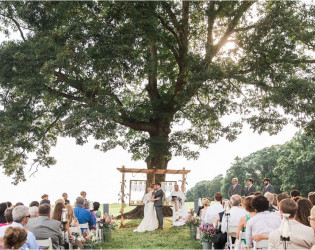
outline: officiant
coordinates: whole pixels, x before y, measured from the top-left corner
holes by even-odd
[[[188,213],[185,204],[186,197],[184,193],[180,189],[179,191],[179,187],[177,184],[173,186],[175,190],[171,193],[171,197],[173,204],[173,226],[182,226],[186,224],[185,220],[188,216]]]

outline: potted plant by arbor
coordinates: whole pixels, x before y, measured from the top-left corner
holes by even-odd
[[[200,224],[200,218],[195,216],[194,215],[193,213],[189,213],[188,222],[187,220],[186,224],[190,229],[190,235],[191,239],[196,239],[197,226],[198,228]]]
[[[105,214],[103,218],[100,220],[99,225],[99,226],[102,231],[103,241],[108,242],[111,240],[111,232],[116,229],[116,225],[114,219],[116,218],[112,215]]]
[[[213,237],[214,239],[215,232],[215,228],[212,223],[210,223],[208,224],[200,225],[199,229],[200,229],[201,234],[200,239],[201,244],[202,242],[203,249],[212,249]]]

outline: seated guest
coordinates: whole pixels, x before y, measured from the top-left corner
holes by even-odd
[[[78,197],[76,200],[76,206],[74,209],[75,216],[78,220],[80,224],[83,224],[88,223],[88,224],[90,228],[97,224],[96,223],[96,222],[93,218],[91,214],[88,210],[84,209],[85,205],[85,201],[83,197]]]
[[[246,231],[246,225],[249,220],[255,215],[256,215],[255,209],[252,206],[252,202],[254,198],[254,196],[247,196],[242,203],[243,208],[248,212],[248,215],[246,215],[243,217],[241,217],[241,218],[238,225],[237,236],[236,238],[239,238],[239,234],[241,231],[244,232]],[[246,245],[246,240],[245,243]]]
[[[60,249],[63,240],[62,236],[61,227],[61,222],[53,219],[50,219],[50,205],[46,204],[43,204],[38,207],[38,212],[39,216],[36,218],[31,218],[26,226],[27,230],[32,232],[35,235],[36,239],[46,239],[51,238],[53,247],[53,249]]]
[[[17,202],[15,205],[15,207],[20,206],[20,205],[24,206],[25,205],[21,202]]]
[[[314,207],[315,205],[315,192],[310,192],[308,195],[308,199],[310,200]]]
[[[93,211],[96,217],[97,218],[101,218],[101,211],[99,210],[100,204],[99,202],[94,202],[93,205],[93,209],[94,207]]]
[[[292,199],[296,197],[301,196],[301,195],[300,191],[296,190],[292,190],[290,193],[290,195],[291,199]]]
[[[0,203],[0,226],[6,225],[6,221],[7,223],[4,213],[7,208],[7,204],[5,203]]]
[[[217,216],[220,212],[223,212],[223,208],[222,201],[223,196],[222,193],[219,192],[214,195],[214,201],[215,203],[208,208],[206,212],[205,217],[204,216],[205,223],[210,223],[214,224]]]
[[[290,214],[289,221],[291,229],[290,242],[288,245],[287,249],[310,249],[314,240],[314,231],[309,227],[302,224],[295,220],[295,216],[298,209],[297,204],[293,200],[289,199],[285,199],[280,202],[280,212],[281,216],[284,214]],[[269,249],[283,249],[282,242],[279,240],[281,235],[279,229],[276,229],[269,234]]]
[[[3,243],[4,249],[20,249],[25,243],[27,239],[27,232],[24,228],[18,227],[13,227],[9,226],[5,231],[3,239]]]
[[[28,207],[22,205],[15,207],[12,212],[13,222],[11,225],[0,227],[0,238],[4,238],[5,230],[9,227],[18,227],[22,228],[28,223],[30,216]],[[28,231],[27,235],[27,239],[25,243],[20,249],[39,249],[39,247],[36,241],[36,239],[33,233],[29,231]]]
[[[40,201],[40,206],[42,204],[46,204],[50,205],[50,200],[46,199],[44,199]]]
[[[306,226],[310,226],[310,221],[309,223],[308,217],[310,216],[310,212],[313,206],[311,202],[307,199],[303,198],[297,202],[297,206],[298,206],[296,215],[295,219],[299,222],[305,225]]]
[[[285,199],[290,198],[289,195],[282,193],[283,194],[278,194],[276,200],[277,198],[277,208],[279,211],[280,208],[280,204],[281,200]]]
[[[297,202],[302,199],[304,198],[301,196],[295,196],[297,197],[293,197],[292,200],[295,200],[293,201]]]
[[[247,223],[246,228],[246,240],[247,246],[251,248],[253,244],[253,240],[258,241],[264,239],[268,239],[269,233],[276,229],[280,227],[281,223],[281,218],[277,215],[268,211],[269,207],[269,202],[266,197],[261,195],[255,197],[252,202],[252,207],[256,210],[256,215],[251,218]]]
[[[227,217],[225,214],[223,215],[221,229],[222,233],[228,232],[226,231],[228,230],[227,226],[232,227],[237,227],[241,218],[247,215],[249,213],[244,209],[240,208],[241,202],[241,196],[237,195],[233,195],[230,199],[230,208],[231,206],[230,212],[229,210],[230,215],[228,219],[228,225],[227,222]],[[232,237],[232,242],[233,244],[235,240],[236,234],[235,237]]]
[[[38,217],[38,207],[34,206],[32,207],[30,207],[29,210],[30,214],[30,218],[33,218]]]
[[[272,205],[276,208],[277,208],[277,198],[277,194],[273,194],[274,196],[274,201]],[[277,210],[278,210],[279,209],[277,209]]]
[[[257,196],[262,195],[262,193],[260,192],[256,192],[252,195]]]
[[[8,208],[5,210],[5,216],[7,223],[7,225],[11,225],[13,222],[13,218],[12,213],[14,208],[12,207]]]
[[[309,217],[310,225],[315,233],[315,206],[313,206],[312,210],[311,208],[311,213]]]
[[[271,192],[266,192],[264,195],[267,199],[269,203],[269,211],[271,212],[275,212],[279,210],[277,208],[273,206],[274,200],[274,194],[270,193]]]
[[[210,199],[204,198],[202,200],[203,209],[200,210],[200,214],[201,224],[203,225],[207,223],[205,220],[205,216],[207,211],[209,207],[211,202],[208,200]]]
[[[39,202],[37,201],[32,201],[29,206],[30,207],[34,207],[32,206],[39,207]]]
[[[65,202],[65,200],[63,199],[59,199],[55,201],[55,205],[58,203],[64,203],[62,204],[66,205]]]
[[[70,204],[70,201],[68,199],[68,194],[67,193],[63,193],[62,196],[64,200],[65,204],[65,205]]]
[[[198,204],[199,206],[198,207],[197,216],[200,217],[200,212],[204,207],[202,204],[202,199],[198,199],[200,200],[200,205],[198,201]],[[211,198],[207,197],[205,198],[209,199],[210,203],[211,202]]]
[[[8,201],[7,203],[6,201],[7,207],[8,208],[12,207],[12,203]]]

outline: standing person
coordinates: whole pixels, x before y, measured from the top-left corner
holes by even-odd
[[[264,187],[262,191],[263,196],[266,192],[274,193],[274,188],[270,183],[270,179],[268,178],[264,178]]]
[[[15,207],[12,212],[13,222],[11,225],[0,227],[0,238],[3,238],[5,231],[8,227],[17,227],[24,228],[24,226],[28,223],[30,216],[29,212],[29,208],[23,205],[22,205]],[[33,233],[29,231],[27,231],[27,239],[25,243],[20,249],[39,249],[39,247],[36,241],[36,239]]]
[[[233,195],[237,195],[241,196],[241,193],[242,189],[241,185],[238,184],[238,180],[237,178],[233,178],[232,180],[232,184],[229,189],[228,194],[228,195],[230,199]]]
[[[179,185],[177,184],[175,185],[174,186],[174,190],[175,189],[171,194],[172,201],[174,202],[173,211],[173,226],[181,226],[185,225],[185,217],[186,219],[188,217],[188,213],[185,204],[186,197],[184,193],[179,189]]]
[[[70,201],[68,199],[68,194],[67,193],[63,193],[62,196],[64,200],[65,204],[65,205],[70,204]]]
[[[154,189],[155,189],[153,193],[152,192],[154,199],[159,198],[159,199],[154,201],[154,205],[155,207],[158,220],[159,224],[158,226],[158,230],[163,230],[163,208],[162,201],[164,193],[162,189],[161,190],[161,185],[162,184],[158,183],[154,185]]]
[[[245,190],[245,195],[246,197],[250,195],[251,195],[251,194],[256,192],[256,187],[252,184],[254,184],[254,182],[252,178],[249,178],[247,181],[247,185],[248,185],[246,189]]]
[[[145,204],[144,209],[144,217],[139,226],[134,231],[134,232],[138,232],[153,231],[157,229],[158,228],[156,211],[154,207],[154,201],[160,199],[158,198],[154,199],[153,196],[153,189],[149,187],[147,190],[147,192],[144,196],[143,200]]]
[[[80,194],[83,199],[84,197],[84,200],[88,200],[86,199],[87,193],[85,191],[81,191]]]

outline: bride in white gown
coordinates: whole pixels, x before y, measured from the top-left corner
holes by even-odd
[[[145,204],[144,209],[144,217],[137,229],[134,230],[134,232],[138,232],[153,231],[157,229],[158,228],[156,212],[154,205],[154,201],[160,199],[158,198],[154,199],[153,194],[152,196],[153,189],[149,188],[146,190],[149,192],[144,195],[144,199],[143,200]]]

